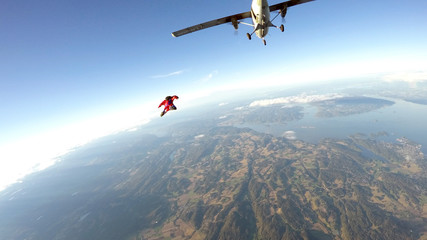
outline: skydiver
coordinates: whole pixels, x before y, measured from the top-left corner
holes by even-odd
[[[165,114],[170,110],[177,110],[176,106],[173,103],[174,100],[180,98],[176,95],[172,95],[174,96],[168,96],[162,101],[158,107],[159,108],[163,105],[165,106],[163,111],[160,115],[161,117]]]

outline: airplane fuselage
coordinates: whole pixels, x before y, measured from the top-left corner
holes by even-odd
[[[268,29],[271,23],[270,22],[270,13],[269,6],[267,0],[253,0],[251,6],[251,15],[255,30],[255,32],[258,37],[263,39],[268,33]]]

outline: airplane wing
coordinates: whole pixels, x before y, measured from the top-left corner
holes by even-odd
[[[290,1],[283,2],[278,4],[272,5],[268,8],[270,8],[270,12],[283,9],[285,6],[290,7],[300,4],[313,1],[315,0],[288,0]]]
[[[203,23],[192,26],[172,33],[172,37],[177,37],[190,33],[207,28],[230,22],[234,23],[241,19],[250,18],[251,16],[250,12],[243,12],[245,13],[241,13],[221,18]]]
[[[243,12],[245,13],[241,13],[221,18],[210,21],[192,26],[172,33],[172,37],[177,37],[190,33],[204,29],[222,24],[229,22],[232,22],[235,27],[238,25],[237,21],[243,19],[248,18],[252,17],[251,16],[250,12]],[[308,2],[315,0],[290,0],[285,2],[284,2],[270,6],[270,12],[282,9],[286,6],[289,7]]]

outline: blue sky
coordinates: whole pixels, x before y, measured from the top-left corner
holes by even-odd
[[[171,32],[206,21],[250,10],[250,0],[229,1],[225,0],[208,1],[200,0],[174,1],[170,0],[88,1],[37,1],[7,0],[1,3],[0,14],[0,169],[10,169],[10,162],[27,166],[35,163],[25,160],[39,154],[39,159],[50,157],[42,148],[63,150],[76,143],[90,129],[95,129],[84,141],[120,127],[144,122],[158,114],[157,105],[165,95],[180,94],[180,104],[191,104],[195,97],[202,96],[210,89],[222,89],[226,86],[256,87],[265,83],[267,79],[276,78],[275,82],[287,84],[290,78],[303,74],[314,73],[305,77],[307,81],[317,81],[312,76],[318,73],[336,77],[341,75],[328,74],[344,68],[349,74],[366,73],[362,68],[371,67],[370,71],[392,71],[396,65],[399,71],[427,71],[422,66],[427,58],[427,1],[367,0],[319,0],[294,7],[288,10],[284,33],[271,28],[265,47],[258,37],[248,41],[245,34],[252,31],[249,27],[241,25],[237,35],[231,25],[222,25],[177,38],[171,37]],[[26,167],[21,170],[21,176],[33,169]],[[100,129],[98,122],[106,122]],[[281,19],[276,19],[275,24],[281,24]],[[269,0],[270,4],[282,2]],[[21,155],[17,153],[26,151],[27,155]],[[52,141],[59,143],[52,147]],[[12,179],[14,175],[6,177]]]

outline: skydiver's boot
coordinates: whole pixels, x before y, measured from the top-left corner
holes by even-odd
[[[161,117],[165,115],[164,114],[167,112],[163,111],[160,115]]]

